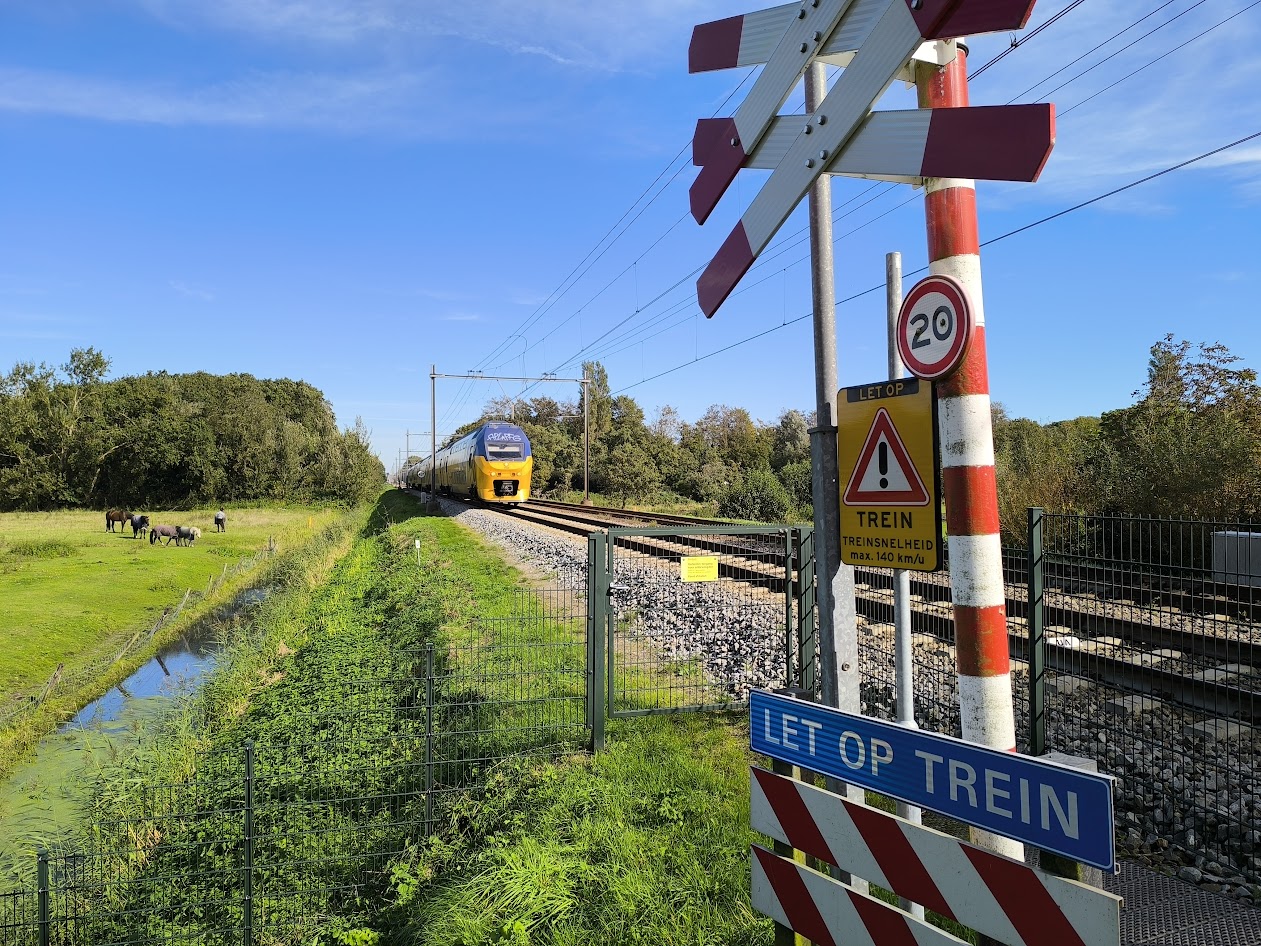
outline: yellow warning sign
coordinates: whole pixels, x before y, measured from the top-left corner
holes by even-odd
[[[935,390],[931,382],[910,378],[844,388],[838,394],[838,465],[841,490],[840,549],[843,563],[929,571],[940,568],[942,534]]]
[[[680,559],[680,577],[683,582],[717,581],[719,577],[719,559],[715,556],[687,556]]]

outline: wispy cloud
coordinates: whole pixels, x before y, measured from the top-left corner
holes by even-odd
[[[192,286],[177,280],[170,280],[168,284],[173,290],[182,295],[191,298],[203,301],[214,301],[215,295],[207,290]]]
[[[1129,6],[1113,4],[1081,6],[973,83],[973,104],[998,104],[1037,82],[1019,101],[1055,101],[1058,113],[1056,148],[1036,189],[1011,189],[1010,199],[1036,199],[1051,195],[1084,196],[1154,172],[1261,129],[1261,103],[1252,92],[1261,77],[1261,62],[1253,53],[1261,25],[1261,7],[1247,10],[1250,0],[1209,0],[1201,4],[1188,1],[1174,4],[1127,31],[1143,13]],[[1241,149],[1195,165],[1192,173],[1204,173],[1232,166],[1254,172],[1261,161],[1261,149]],[[973,43],[973,69],[1007,44],[1007,37],[988,37]],[[1120,36],[1066,69],[1065,63],[1119,32]],[[1033,26],[1055,14],[1065,3],[1039,8]]]
[[[416,289],[414,294],[421,297],[444,302],[467,302],[476,297],[462,290],[431,288]]]
[[[569,0],[485,0],[477,5],[416,3],[411,0],[219,0],[214,4],[197,0],[133,0],[138,6],[174,27],[190,29],[199,27],[247,34],[280,44],[314,41],[334,45],[385,43],[396,49],[399,39],[457,39],[527,57],[539,57],[561,66],[606,71],[638,70],[667,56],[681,62],[693,23],[739,11],[714,0],[610,0],[581,6]]]
[[[248,77],[200,87],[183,87],[167,81],[126,80],[31,69],[0,68],[0,110],[51,114],[108,121],[169,125],[214,125],[342,128],[348,130],[367,129],[397,120],[399,110],[417,88],[424,86],[424,76],[417,74],[386,74],[343,76],[285,73],[253,74]]]

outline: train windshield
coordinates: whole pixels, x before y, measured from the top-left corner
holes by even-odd
[[[523,454],[523,445],[520,443],[486,443],[487,457],[492,460],[503,459],[520,459]]]

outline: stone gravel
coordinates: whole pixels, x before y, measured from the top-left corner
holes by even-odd
[[[1120,853],[1195,884],[1252,903],[1261,904],[1261,778],[1255,768],[1259,748],[1256,731],[1246,727],[1222,739],[1195,727],[1206,719],[1159,702],[1133,712],[1117,711],[1118,692],[1085,683],[1048,701],[1048,749],[1098,761],[1100,771],[1116,775],[1115,810]],[[649,641],[658,662],[701,662],[712,685],[730,702],[744,702],[751,688],[783,686],[783,602],[778,596],[735,593],[732,583],[679,583],[675,569],[654,562],[626,561],[619,564],[617,607],[639,639]],[[558,586],[585,594],[587,545],[584,539],[548,532],[487,511],[443,501],[448,514],[496,544],[536,573],[551,575]],[[915,635],[916,722],[928,731],[959,734],[953,649],[946,643],[923,635]],[[864,713],[894,719],[892,627],[860,621]],[[1026,674],[1020,669],[1013,671],[1013,689],[1025,693]],[[1028,745],[1022,712],[1018,714],[1018,745]]]

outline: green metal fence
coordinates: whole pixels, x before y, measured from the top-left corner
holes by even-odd
[[[589,623],[593,666],[602,666],[608,691],[592,694],[595,706],[605,705],[610,717],[734,708],[745,705],[750,688],[795,685],[815,679],[817,636],[814,604],[813,537],[809,527],[703,527],[687,528],[613,528],[589,539]],[[688,559],[716,560],[716,571],[711,580],[685,580],[683,568]]]
[[[189,782],[137,784],[129,817],[87,826],[75,843],[31,854],[28,880],[0,894],[0,946],[137,946],[160,943],[247,946],[307,942],[346,941],[357,915],[368,916],[395,897],[391,867],[404,852],[456,830],[464,813],[508,759],[553,758],[590,747],[587,683],[589,672],[581,588],[558,587],[520,593],[504,614],[483,616],[454,643],[435,643],[401,655],[391,676],[344,681],[344,701],[333,710],[309,716],[301,741],[253,742],[205,755]]]
[[[1261,894],[1261,803],[1256,775],[1261,758],[1261,529],[1255,523],[1054,514],[1031,509],[1025,582],[1028,602],[1031,752],[1058,750],[1095,758],[1101,770],[1117,776],[1118,847],[1130,856],[1191,867],[1216,879],[1223,888],[1249,883]]]

